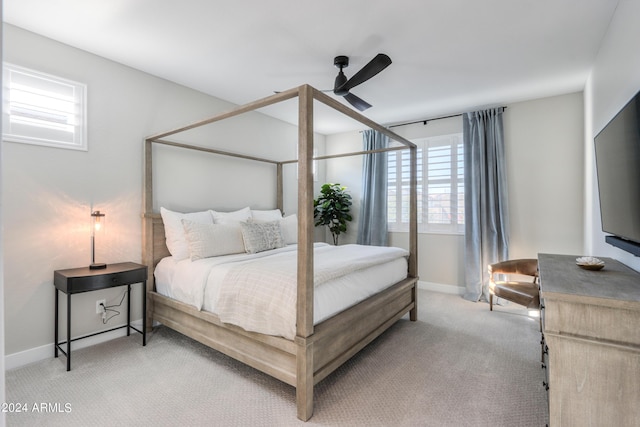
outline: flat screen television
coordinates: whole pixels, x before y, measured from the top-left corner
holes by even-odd
[[[606,236],[606,242],[636,255],[640,257],[640,92],[638,92],[602,130],[594,139],[595,149],[596,165],[602,224],[602,230],[612,236]]]

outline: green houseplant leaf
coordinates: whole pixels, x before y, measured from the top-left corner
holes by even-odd
[[[327,226],[332,234],[334,246],[338,244],[338,237],[341,233],[345,233],[347,229],[347,222],[352,221],[352,217],[349,212],[352,204],[352,196],[346,192],[346,187],[336,183],[326,183],[321,188],[321,194],[314,201],[314,220],[315,226]]]

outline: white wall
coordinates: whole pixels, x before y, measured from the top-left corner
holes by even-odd
[[[510,258],[536,258],[538,253],[581,254],[583,249],[583,122],[583,101],[582,92],[512,104],[505,110],[504,127],[505,132],[510,224]]]
[[[637,20],[640,15],[640,0],[620,0],[606,35],[600,48],[599,53],[585,88],[585,114],[586,118],[585,129],[585,251],[592,254],[611,257],[619,260],[640,272],[640,258],[605,243],[600,221],[599,200],[595,167],[593,138],[640,89],[640,27]]]
[[[54,303],[53,270],[84,266],[90,262],[90,213],[93,208],[106,212],[106,229],[102,241],[97,241],[97,262],[141,261],[141,238],[143,139],[147,136],[195,121],[232,108],[231,104],[6,24],[4,43],[6,61],[88,84],[89,151],[85,152],[3,142],[2,173],[2,216],[5,248],[4,259],[6,350],[13,364],[22,362],[35,348],[47,357],[52,354]],[[256,208],[275,208],[275,167],[247,167],[247,162],[224,159],[207,165],[198,157],[161,148],[154,154],[157,204],[176,209],[192,210],[200,208],[235,209],[249,204]],[[255,112],[249,118],[242,116],[227,122],[210,133],[214,147],[282,160],[296,158],[297,128]],[[95,300],[104,299],[110,304],[119,302],[124,288],[80,294],[73,296],[72,335],[77,336],[123,324],[127,315],[113,319],[106,328],[95,313]],[[285,208],[290,214],[296,211],[296,184],[289,183],[285,188]],[[137,285],[132,295],[132,319],[141,318],[141,293]],[[284,171],[295,180],[295,165]],[[174,161],[183,156],[188,161],[179,166]]]
[[[2,311],[4,314],[4,274],[3,253],[4,249],[3,226],[2,228],[3,219],[2,208],[3,204],[2,199],[2,189],[0,185],[0,305],[3,309]],[[0,357],[0,402],[6,402],[5,395],[5,362],[4,357]],[[5,355],[5,326],[4,315],[0,315],[0,355]],[[3,8],[3,2],[0,0],[0,40],[4,40]],[[2,176],[3,144],[0,144],[0,177]],[[6,421],[5,413],[0,413],[0,426],[4,426]],[[3,45],[0,43],[0,58],[3,58]],[[0,134],[2,134],[2,123],[0,123]],[[3,84],[3,79],[0,75],[0,84]],[[0,178],[0,184],[2,182]]]
[[[504,117],[510,219],[510,257],[536,257],[539,252],[581,254],[583,246],[583,108],[581,92],[517,103],[508,105]],[[433,285],[445,285],[453,292],[459,292],[464,285],[464,237],[460,235],[434,234],[418,234],[418,270],[421,281]],[[354,212],[356,219],[340,242],[346,243],[355,242],[357,231],[357,216],[361,199],[361,156],[327,161],[327,181],[338,182],[348,187],[354,198]],[[397,133],[408,139],[416,139],[430,136],[461,132],[461,117],[440,120],[394,128]],[[362,138],[359,132],[327,136],[326,144],[327,153],[362,150]],[[408,233],[390,233],[390,245],[408,248]]]

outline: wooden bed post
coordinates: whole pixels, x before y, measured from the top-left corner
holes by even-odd
[[[408,273],[410,277],[418,277],[417,264],[417,227],[418,229],[417,220],[417,147],[414,145],[409,147],[410,149],[410,212],[409,237],[410,235],[409,249],[410,253],[408,269]],[[417,286],[414,286],[413,293],[414,308],[410,310],[410,321],[417,321],[417,314],[418,310],[417,303]]]
[[[154,264],[153,229],[153,220],[150,216],[153,212],[152,159],[152,140],[146,139],[144,146],[144,151],[145,167],[144,172],[143,211],[143,215],[142,219],[143,223],[142,232],[143,236],[142,255],[142,259],[148,270],[147,276],[145,298],[147,299],[146,303],[147,311],[142,315],[146,316],[146,332],[151,333],[153,325],[153,301],[148,293],[154,291]]]
[[[277,181],[276,206],[282,213],[284,216],[283,187],[283,163],[279,161],[276,165],[276,177]]]
[[[296,391],[297,413],[299,419],[306,421],[313,415],[313,394],[314,382],[313,343],[306,339],[313,334],[314,329],[313,320],[314,316],[313,275],[313,173],[312,169],[313,155],[313,89],[307,85],[299,87],[299,106],[298,179],[299,188],[298,197],[298,249],[297,272],[297,292],[296,333],[297,355],[296,359],[297,369]]]

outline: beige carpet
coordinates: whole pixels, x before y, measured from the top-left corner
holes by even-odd
[[[490,313],[487,303],[471,303],[458,296],[420,290],[419,295],[419,322],[402,320],[316,387],[314,415],[306,426],[543,426],[548,422],[546,390],[542,386],[545,371],[541,370],[538,319],[528,317],[525,309],[514,305],[496,308]],[[138,334],[73,352],[72,371],[65,372],[64,357],[47,360],[6,372],[6,402],[26,404],[27,412],[7,414],[7,425],[12,426],[179,426],[283,426],[306,425],[296,418],[295,393],[293,388],[239,363],[161,326],[142,348]]]

